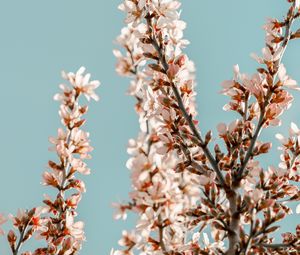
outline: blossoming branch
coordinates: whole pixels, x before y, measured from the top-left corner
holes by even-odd
[[[289,8],[283,20],[269,19],[264,28],[266,32],[266,45],[262,51],[262,57],[252,55],[260,65],[254,75],[250,76],[241,73],[237,64],[234,68],[234,79],[223,82],[223,94],[230,97],[230,102],[223,107],[225,111],[235,111],[239,117],[229,124],[220,123],[217,128],[221,142],[212,145],[213,136],[211,130],[203,136],[199,130],[196,118],[194,66],[182,49],[189,43],[182,37],[186,25],[180,18],[180,2],[175,0],[125,0],[118,8],[126,13],[126,26],[116,40],[125,51],[115,50],[114,55],[118,58],[116,70],[120,75],[132,77],[129,93],[137,99],[136,110],[138,114],[141,130],[137,139],[129,141],[128,153],[132,156],[126,163],[131,172],[133,190],[130,194],[130,203],[113,205],[117,208],[116,219],[126,219],[128,210],[137,213],[138,219],[135,229],[130,232],[124,231],[119,244],[123,249],[112,251],[113,255],[143,254],[180,254],[184,255],[199,254],[297,254],[300,248],[300,225],[296,226],[295,233],[282,233],[283,241],[276,243],[273,233],[281,230],[276,224],[293,212],[289,202],[300,201],[299,181],[300,177],[299,141],[300,131],[295,123],[291,124],[290,138],[276,135],[283,144],[280,166],[264,169],[260,164],[258,156],[269,152],[272,143],[258,140],[262,131],[270,126],[277,126],[281,124],[280,117],[291,105],[294,97],[287,91],[291,89],[300,90],[295,81],[287,75],[282,59],[289,42],[300,37],[299,30],[294,31],[292,25],[300,15],[300,2],[296,0],[289,0]],[[210,236],[205,232],[212,232]]]
[[[56,195],[53,199],[46,194],[43,203],[46,205],[27,210],[20,210],[16,216],[10,215],[10,217],[16,230],[10,230],[7,236],[12,255],[20,254],[22,245],[35,234],[36,238],[45,240],[46,246],[35,250],[34,252],[21,252],[22,255],[50,255],[76,254],[81,249],[82,243],[85,239],[84,230],[84,223],[81,221],[75,221],[77,214],[76,209],[81,199],[82,195],[86,190],[84,182],[77,177],[77,173],[85,175],[90,174],[90,170],[84,160],[91,158],[90,153],[93,149],[90,145],[89,134],[82,129],[85,122],[84,116],[88,110],[88,106],[81,104],[81,97],[85,96],[87,100],[93,99],[97,101],[99,99],[94,91],[100,84],[98,80],[90,81],[90,74],[84,74],[86,68],[82,67],[75,73],[68,73],[62,72],[62,76],[70,85],[62,84],[60,86],[62,92],[54,96],[54,99],[61,102],[59,113],[64,128],[59,128],[57,137],[50,137],[50,141],[54,146],[49,149],[56,153],[58,158],[57,162],[51,161],[48,162],[48,170],[43,173],[43,185],[49,186],[55,189]],[[5,217],[1,214],[0,219],[0,225],[6,221]],[[0,234],[5,234],[2,230]]]

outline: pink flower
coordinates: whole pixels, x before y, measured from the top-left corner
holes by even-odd
[[[298,10],[300,7],[300,0],[295,0],[295,6]]]
[[[22,209],[18,209],[17,214],[16,216],[15,216],[11,214],[10,213],[8,217],[11,219],[11,220],[14,226],[17,227],[18,227],[24,224],[25,219],[26,221],[27,215],[26,211]]]
[[[175,78],[178,73],[180,69],[179,65],[175,64],[173,64],[173,63],[169,65],[169,69],[167,70],[167,74],[168,76],[171,80]]]
[[[125,229],[122,233],[122,239],[120,239],[118,243],[119,243],[120,246],[130,247],[138,242],[139,237],[133,232],[132,233],[128,233]]]
[[[127,210],[131,208],[128,206],[117,203],[112,203],[112,205],[115,209],[116,207],[116,211],[114,215],[114,219],[119,220],[119,219],[126,220],[127,218]]]
[[[98,102],[99,98],[94,91],[100,84],[101,83],[97,80],[90,81],[90,77],[91,75],[89,73],[84,75],[85,69],[85,67],[80,67],[76,73],[75,74],[71,72],[67,73],[63,71],[62,73],[62,77],[70,82],[75,89],[77,93],[83,93],[87,99],[88,100],[93,99]]]
[[[218,252],[220,250],[224,251],[225,250],[224,243],[222,241],[214,242],[211,243],[209,239],[207,234],[205,233],[203,233],[203,240],[204,246],[210,250],[211,251],[217,254],[216,252]]]
[[[270,62],[274,62],[276,61],[281,57],[283,49],[281,48],[283,47],[278,48],[274,53],[272,53],[269,47],[266,47],[262,49],[263,57],[265,61]]]
[[[58,93],[54,95],[53,99],[57,101],[62,101],[64,104],[69,105],[73,103],[75,99],[75,91],[64,84],[60,84],[59,86],[62,91],[62,93]]]
[[[57,173],[58,174],[54,173],[44,172],[43,175],[43,185],[52,186],[56,188],[60,187],[61,180],[61,176]]]
[[[50,149],[48,150],[55,151],[60,155],[64,157],[69,157],[71,152],[69,150],[66,144],[67,135],[63,129],[61,128],[58,129],[58,134],[57,138],[53,137],[49,137],[49,141],[54,145],[54,147],[50,147]]]
[[[74,194],[69,197],[66,201],[66,205],[69,207],[76,209],[80,201],[82,196],[81,195],[80,193],[76,193],[78,194]]]
[[[69,149],[72,153],[77,154],[79,154],[81,159],[90,158],[89,152],[90,152],[94,149],[90,146],[89,141],[89,133],[85,132],[84,131],[77,128],[73,128],[71,132],[70,139],[70,144]]]
[[[74,158],[71,159],[71,164],[75,171],[76,171],[84,175],[89,175],[91,171],[87,166],[87,164],[80,159]]]
[[[207,185],[207,184],[215,182],[216,177],[216,173],[215,172],[211,172],[206,175],[200,175],[199,178],[199,184],[203,186]]]
[[[300,214],[300,204],[298,204],[296,208],[296,213],[299,214]]]
[[[82,115],[79,108],[75,106],[76,107],[71,110],[68,105],[66,105],[62,104],[60,107],[59,114],[62,120],[62,123],[63,125],[72,127],[78,122],[79,122],[81,115]]]
[[[67,212],[66,215],[66,227],[68,230],[69,235],[70,235],[77,241],[81,241],[85,240],[85,237],[83,229],[84,228],[84,224],[82,221],[74,222],[74,216],[69,212]]]
[[[217,129],[219,133],[220,136],[222,136],[226,135],[227,131],[227,125],[224,123],[219,123],[217,127]]]
[[[151,207],[148,207],[145,211],[141,216],[139,221],[138,222],[136,227],[139,232],[140,232],[142,237],[147,239],[150,234],[152,226],[153,226],[154,222],[157,217],[157,215]]]
[[[43,232],[48,230],[47,224],[49,221],[49,219],[44,218],[44,220],[41,216],[42,213],[48,212],[48,208],[44,207],[38,207],[40,208],[36,208],[36,211],[34,215],[31,220],[30,224],[32,227],[34,231]]]
[[[163,0],[153,0],[153,6],[154,10],[158,12],[161,16],[166,17],[171,20],[176,20],[179,18],[179,14],[177,11],[178,8],[180,8],[181,4],[179,1]]]
[[[300,130],[297,125],[293,122],[292,122],[290,126],[290,130],[289,133],[290,131],[290,136],[295,136],[293,135],[300,136]]]
[[[1,225],[3,225],[7,220],[7,218],[2,214],[0,214],[0,235],[4,235],[5,234],[3,228],[2,230]]]
[[[75,180],[71,180],[69,184],[69,186],[75,189],[81,193],[85,193],[86,191],[85,183],[81,180],[77,179]]]
[[[268,17],[267,22],[263,27],[265,31],[266,30],[267,33],[274,35],[282,34],[282,27],[278,26],[277,25],[279,21],[277,19],[273,18],[269,18]]]
[[[250,197],[253,201],[255,203],[257,203],[263,196],[264,195],[263,190],[259,189],[255,189],[249,192],[248,193]]]
[[[282,84],[284,86],[291,89],[298,90],[299,92],[300,88],[299,86],[298,88],[297,82],[289,77],[286,73],[286,70],[283,64],[282,63],[279,67],[278,73],[278,77]]]
[[[129,0],[125,0],[124,3],[120,4],[118,8],[122,11],[127,12],[127,17],[125,21],[127,23],[132,23],[132,21],[135,25],[137,21],[144,16],[145,13],[144,10],[143,10],[146,4],[146,0],[140,0],[136,3],[133,1]]]

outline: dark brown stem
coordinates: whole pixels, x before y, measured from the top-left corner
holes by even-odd
[[[170,80],[171,87],[176,99],[178,106],[189,126],[193,134],[199,142],[199,145],[203,151],[208,160],[212,166],[218,177],[220,183],[224,188],[226,185],[225,180],[218,165],[210,151],[207,147],[202,138],[194,123],[194,121],[191,115],[187,112],[180,94],[176,86],[173,81]],[[153,34],[151,40],[153,46],[157,52],[159,56],[159,60],[163,68],[165,73],[167,73],[169,66],[166,60],[161,48],[158,43],[156,38]],[[147,18],[148,26],[148,27],[152,29],[151,18]]]
[[[251,247],[251,244],[253,236],[253,230],[255,218],[255,214],[253,214],[254,209],[252,209],[251,212],[252,217],[251,218],[251,223],[249,233],[248,239],[245,247],[245,255],[247,255],[248,251]]]
[[[247,165],[247,164],[252,156],[253,150],[256,142],[262,129],[264,122],[264,117],[266,108],[269,102],[269,100],[272,94],[266,99],[266,100],[260,114],[259,120],[253,137],[251,140],[251,142],[245,157],[243,163],[238,171],[238,174],[237,179],[240,180]],[[283,47],[282,53],[279,59],[276,63],[276,72],[273,76],[273,84],[276,79],[278,72],[278,68],[280,64],[285,51],[289,42],[291,33],[291,28],[294,21],[295,17],[296,16],[292,15],[288,18],[286,26],[284,39],[282,43],[282,47]],[[295,0],[293,7],[295,9],[296,2]]]
[[[253,136],[251,139],[251,142],[246,154],[246,155],[240,168],[238,171],[237,179],[238,181],[242,178],[243,174],[244,171],[249,161],[252,156],[253,150],[256,142],[262,129],[264,122],[265,109],[267,104],[265,103],[264,107],[262,108],[257,126],[257,127]],[[267,100],[269,100],[268,98]]]
[[[69,172],[71,167],[71,163],[70,163],[67,158],[63,164],[64,166],[62,179],[59,190],[59,193],[62,199],[65,200],[65,186],[68,179]],[[57,226],[60,232],[61,232],[62,232],[65,226],[63,225],[62,220],[63,213],[64,213],[66,209],[62,207],[64,205],[61,205],[61,208],[59,208],[59,213],[57,219]],[[66,126],[68,132],[69,132],[66,138],[66,143],[68,146],[69,148],[71,141],[71,134],[74,127],[72,127],[69,125]],[[71,111],[78,102],[78,99],[80,95],[81,94],[77,94],[75,97],[75,101],[73,105],[69,107]],[[76,255],[75,254],[78,252],[75,250],[74,249],[72,254]],[[58,248],[57,253],[62,252]],[[60,235],[62,233],[59,233],[59,234]],[[64,204],[66,203],[64,202],[63,202]]]
[[[159,215],[158,217],[159,223],[159,227],[158,225],[159,231],[159,244],[162,250],[162,251],[165,255],[169,255],[169,254],[165,245],[164,240],[164,225],[163,227],[162,222],[161,215]]]
[[[200,174],[204,174],[206,171],[203,167],[194,160],[191,157],[191,155],[188,150],[187,146],[184,143],[184,149],[183,147],[182,151],[186,158],[190,163],[190,165],[196,169]],[[139,71],[138,68],[138,64],[135,62],[132,51],[128,45],[124,45],[125,48],[129,54],[131,59],[131,63],[134,69],[133,71],[131,68],[131,73],[135,75],[136,76],[138,76]],[[147,155],[151,154],[150,153],[151,146],[152,144],[150,140],[149,141],[148,146],[148,150]],[[148,119],[146,124],[147,128],[147,135],[151,134],[150,133]],[[143,99],[142,98],[138,98],[137,97],[138,101],[143,101]],[[180,132],[176,133],[180,136]]]
[[[20,233],[20,237],[17,245],[14,251],[13,250],[13,255],[18,255],[19,251],[21,247],[24,242],[24,236],[31,220],[30,218],[26,224],[25,224],[23,229]]]
[[[228,255],[232,255],[236,254],[239,248],[240,242],[240,235],[239,231],[240,219],[240,214],[238,210],[237,203],[237,191],[233,190],[231,190],[226,192],[226,195],[229,202],[230,214],[230,220],[229,229],[228,233],[229,247],[225,254]]]
[[[260,245],[270,249],[277,249],[289,247],[292,245],[290,244],[279,243],[277,244],[269,244],[264,243],[260,244]]]
[[[236,206],[236,193],[233,189],[233,194],[229,193],[227,196],[230,206],[231,217],[230,230],[231,230],[228,234],[229,244],[229,248],[226,253],[228,255],[236,254],[238,246],[240,242],[239,234],[240,216]],[[273,92],[270,89],[265,99],[264,105],[261,109],[260,115],[256,129],[252,138],[251,139],[250,145],[241,166],[238,171],[237,178],[237,183],[239,183],[243,176],[244,171],[248,163],[252,156],[253,151],[257,140],[260,134],[264,124],[265,118],[265,112],[268,105]],[[291,32],[291,27],[294,20],[293,14],[288,20],[286,26],[285,36],[282,44],[283,50],[280,59],[276,63],[276,72],[273,76],[273,84],[276,80],[278,69],[282,58],[289,41]],[[250,244],[248,242],[247,246]],[[295,8],[295,2],[294,5]]]

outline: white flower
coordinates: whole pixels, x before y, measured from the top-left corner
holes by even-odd
[[[224,123],[220,123],[217,125],[217,129],[218,131],[220,136],[222,136],[226,134],[227,132],[227,125]]]
[[[300,88],[295,80],[291,79],[286,73],[286,69],[283,64],[280,64],[278,72],[278,77],[279,79],[282,83],[282,85],[288,88],[296,90],[300,90]]]
[[[251,191],[247,194],[249,194],[251,199],[256,203],[262,198],[264,193],[263,194],[263,190],[259,189],[256,189]]]
[[[297,205],[296,209],[296,213],[299,214],[300,214],[300,204],[298,205]]]
[[[90,81],[90,79],[91,75],[88,73],[84,75],[85,69],[85,67],[80,67],[76,73],[75,74],[71,72],[67,73],[63,71],[62,72],[62,77],[70,82],[73,87],[75,88],[77,93],[83,93],[87,99],[88,101],[91,98],[98,102],[99,98],[98,96],[94,91],[100,84],[101,83],[97,80]]]
[[[143,17],[145,13],[144,8],[146,4],[146,0],[140,0],[135,3],[134,2],[129,0],[125,0],[123,3],[118,6],[119,10],[126,12],[127,12],[127,17],[125,21],[127,23],[133,23],[133,25],[136,25],[139,20],[139,19]]]
[[[117,210],[114,214],[114,219],[118,220],[120,219],[125,220],[127,219],[127,215],[126,211],[128,208],[128,206],[124,206],[124,205],[117,203],[112,203],[112,206]]]
[[[291,136],[295,135],[299,136],[300,134],[300,130],[297,125],[293,122],[292,121],[290,128],[290,134]]]
[[[203,242],[206,248],[210,249],[212,252],[212,254],[217,254],[213,252],[219,252],[217,251],[222,250],[226,249],[224,247],[224,243],[221,241],[210,243],[210,241],[208,235],[205,233],[203,233]]]
[[[286,144],[288,141],[289,140],[285,138],[282,134],[279,133],[274,136],[283,144]]]
[[[295,6],[298,10],[300,7],[300,0],[295,0]]]
[[[147,238],[149,235],[151,230],[152,224],[153,226],[154,221],[157,217],[156,213],[154,211],[151,207],[148,207],[144,213],[142,215],[136,227],[141,233],[141,235],[145,238]]]
[[[84,175],[89,175],[91,171],[90,170],[87,166],[87,164],[80,159],[74,158],[71,159],[71,164],[74,169],[80,173]]]
[[[129,247],[135,244],[140,240],[140,236],[136,235],[135,232],[128,233],[125,229],[122,233],[122,239],[119,240],[118,244],[121,246]]]
[[[75,240],[81,241],[85,240],[85,237],[83,229],[84,227],[84,223],[81,221],[79,221],[74,223],[74,217],[69,210],[68,212],[67,210],[66,217],[66,227],[69,231],[69,234],[74,237]]]
[[[2,228],[1,229],[1,225],[3,225],[7,220],[7,219],[4,215],[0,214],[0,236],[5,234],[4,233],[4,232]]]
[[[262,49],[263,56],[264,60],[269,61],[267,62],[272,62],[276,61],[281,57],[283,48],[281,47],[279,47],[273,54],[271,51],[269,47],[266,47]]]

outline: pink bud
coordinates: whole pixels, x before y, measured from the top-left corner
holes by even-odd
[[[170,79],[174,79],[179,71],[180,69],[179,65],[173,63],[169,65],[169,69],[167,70],[167,74]]]

